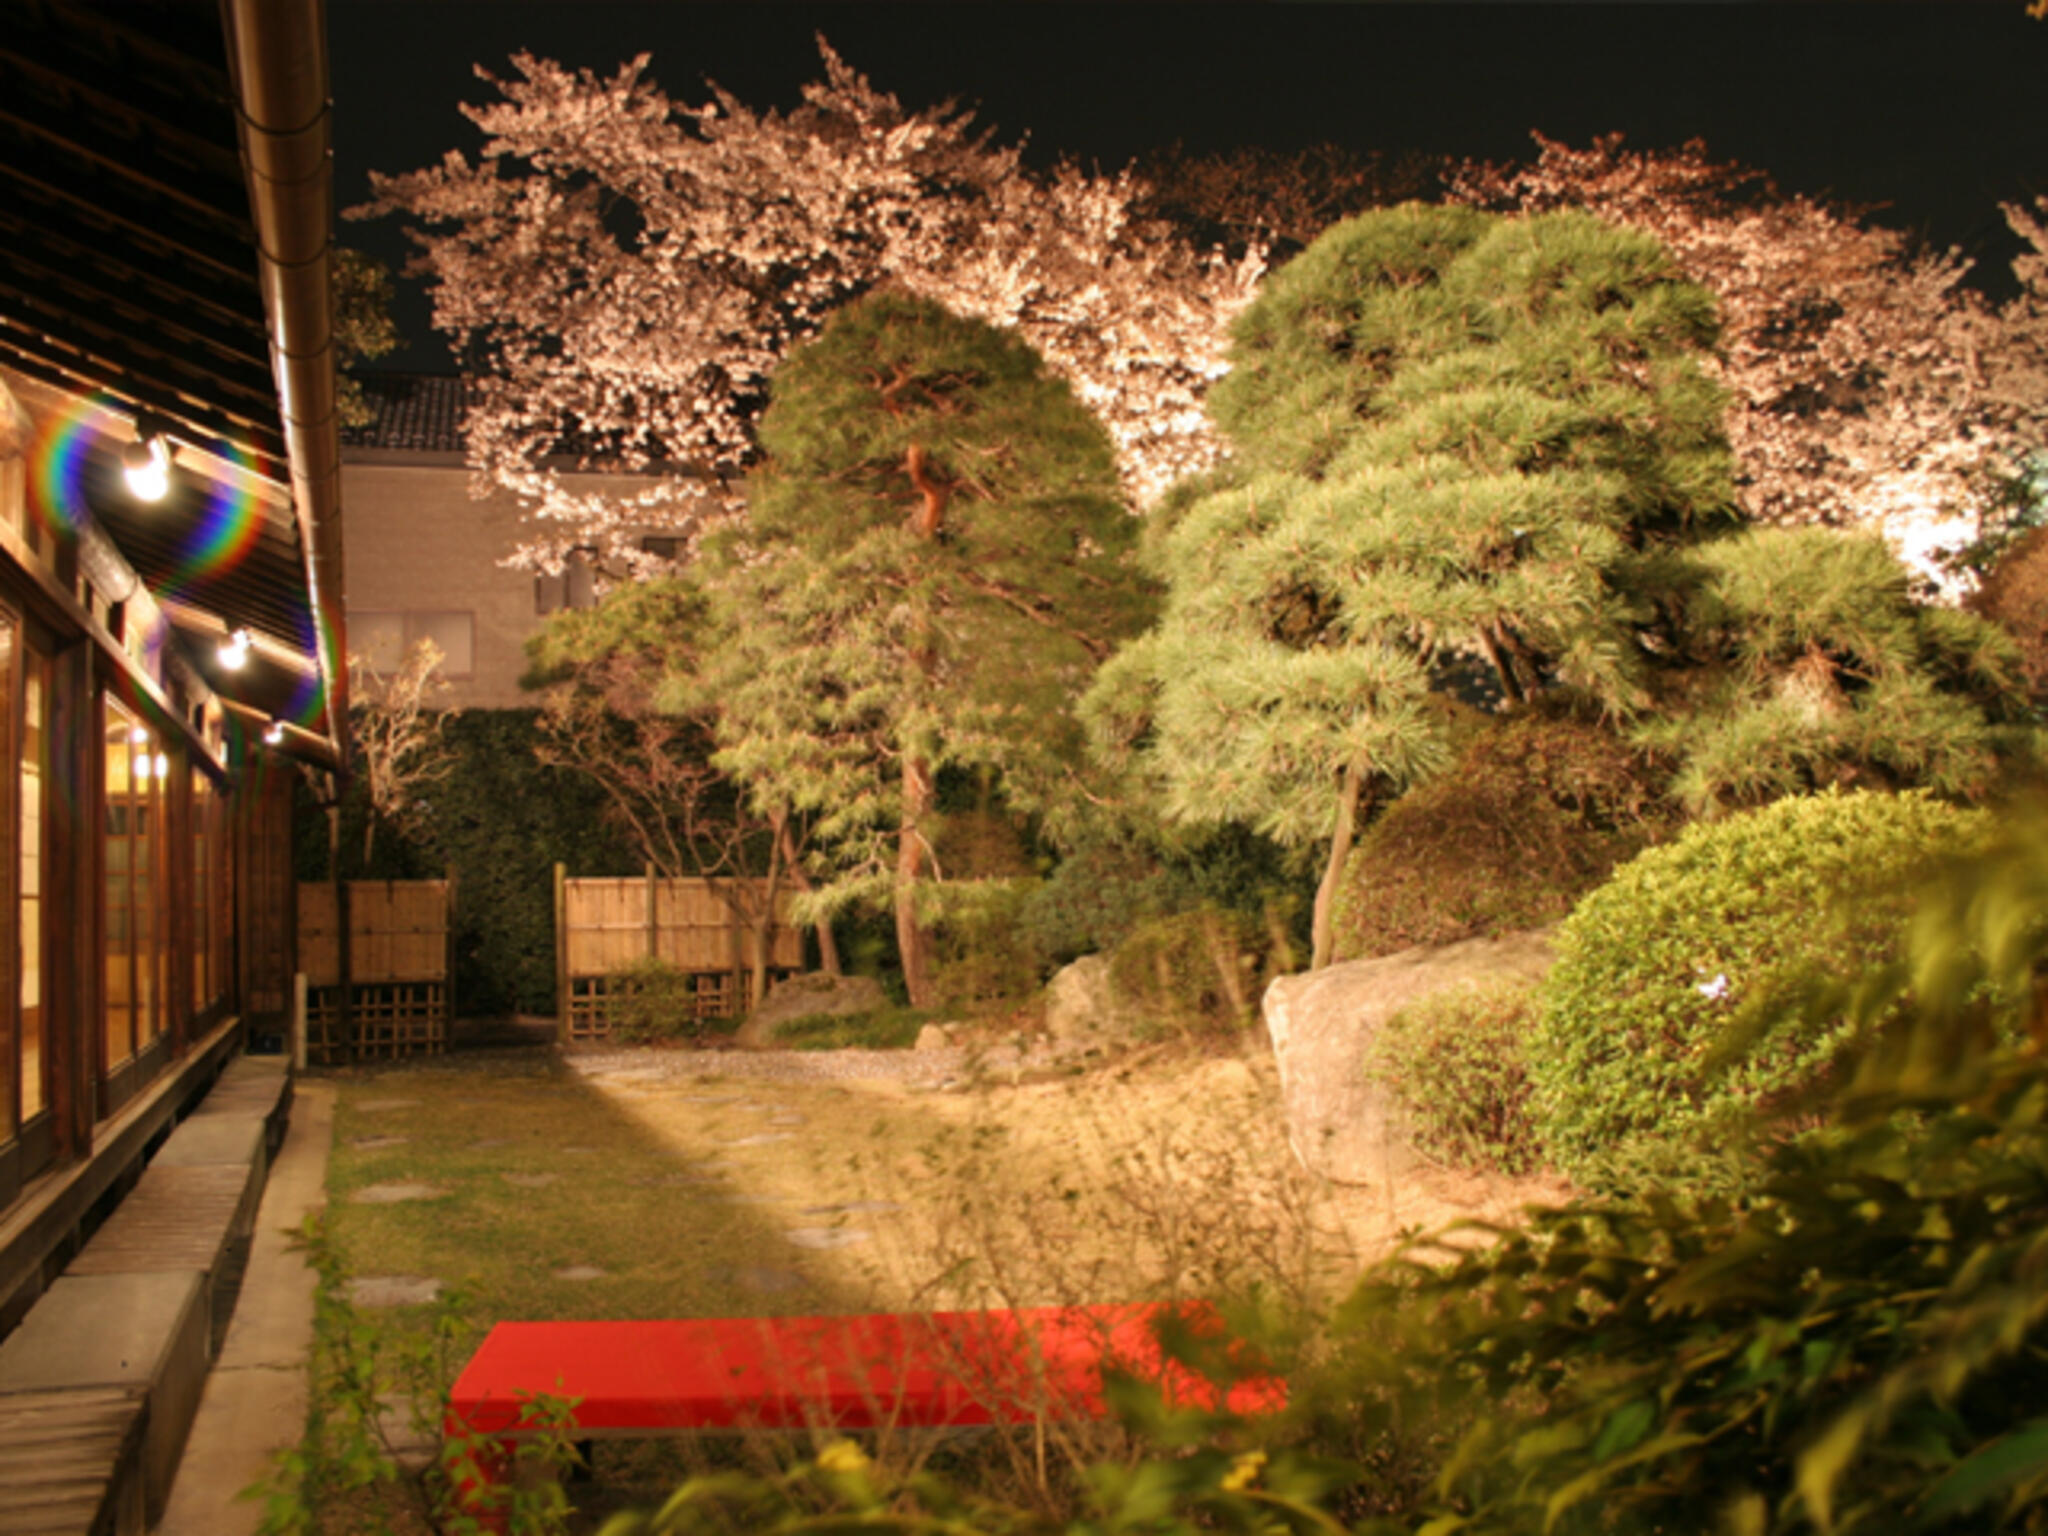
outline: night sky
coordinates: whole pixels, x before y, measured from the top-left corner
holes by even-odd
[[[608,72],[641,50],[653,54],[652,74],[671,95],[696,102],[708,76],[753,106],[788,106],[820,71],[812,36],[821,30],[848,61],[912,108],[955,97],[1008,142],[1028,131],[1034,161],[1068,155],[1109,168],[1177,139],[1198,152],[1251,144],[1286,150],[1328,139],[1360,151],[1422,150],[1505,160],[1528,156],[1532,128],[1577,145],[1611,130],[1646,148],[1703,136],[1714,156],[1763,167],[1786,189],[1889,207],[1879,218],[1979,257],[1983,285],[1999,294],[2014,249],[1996,204],[2048,192],[2048,23],[2029,21],[2019,0],[1902,4],[1050,4],[792,5],[663,0],[542,4],[484,0],[328,0],[339,206],[366,196],[368,170],[407,171],[481,141],[455,103],[492,99],[471,65],[502,71],[516,48]],[[413,345],[381,366],[448,368],[417,295],[403,296],[398,319]],[[342,238],[395,263],[404,255],[395,222],[341,225]]]

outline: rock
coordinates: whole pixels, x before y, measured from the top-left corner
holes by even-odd
[[[920,1030],[915,1043],[915,1050],[922,1052],[952,1048],[956,1043],[951,1025],[933,1022],[925,1024]]]
[[[880,984],[868,977],[854,976],[835,977],[824,973],[804,973],[778,981],[734,1035],[735,1044],[750,1048],[771,1048],[780,1027],[797,1019],[825,1015],[837,1017],[870,1013],[888,1005]]]
[[[1046,987],[1045,1026],[1056,1045],[1068,1048],[1125,1041],[1132,1037],[1144,1023],[1142,1009],[1118,994],[1111,979],[1109,960],[1103,955],[1083,956],[1055,973]]]
[[[1278,1064],[1290,1143],[1305,1168],[1343,1184],[1383,1184],[1403,1173],[1414,1159],[1399,1122],[1398,1105],[1363,1073],[1366,1045],[1390,1015],[1430,994],[1462,985],[1540,979],[1552,960],[1549,929],[1434,947],[1418,947],[1376,959],[1337,964],[1308,974],[1275,978],[1264,995],[1262,1011]]]

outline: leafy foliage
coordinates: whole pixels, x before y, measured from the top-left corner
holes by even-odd
[[[1510,983],[1482,987],[1475,984],[1434,994],[1392,1015],[1369,1043],[1364,1069],[1369,1077],[1390,1089],[1405,1107],[1408,1132],[1418,1148],[1453,1165],[1516,1174],[1530,1172],[1543,1158],[1529,1109],[1528,1043],[1542,1008],[1536,986]]]
[[[1987,830],[1983,815],[1959,811],[1921,792],[1887,795],[1831,791],[1687,829],[1675,842],[1642,853],[1581,903],[1558,932],[1556,962],[1545,983],[1542,1020],[1529,1047],[1535,1118],[1547,1153],[1562,1170],[1582,1180],[1629,1183],[1649,1173],[1689,1184],[1732,1178],[1726,1158],[1705,1146],[1711,1137],[1727,1152],[1729,1130],[1745,1110],[1813,1089],[1838,1059],[1854,1033],[1847,1019],[1787,1017],[1736,1066],[1717,1073],[1716,1053],[1733,1021],[1818,976],[1852,976],[1895,960],[1911,910],[1913,882],[1934,858],[1970,847]]]
[[[515,1012],[552,1013],[555,999],[552,867],[564,862],[572,875],[621,875],[639,872],[641,864],[607,826],[599,792],[537,761],[535,712],[470,710],[448,715],[439,739],[448,766],[401,835],[377,839],[371,864],[358,864],[367,805],[365,785],[358,779],[343,805],[340,843],[345,877],[386,879],[453,878],[456,1005],[464,1016]],[[331,879],[325,818],[307,796],[298,801],[294,867],[301,880]]]
[[[1252,914],[1221,909],[1206,904],[1140,923],[1110,952],[1110,978],[1117,994],[1135,1000],[1157,1027],[1183,1030],[1237,1030],[1253,1022],[1264,986],[1293,959],[1291,949],[1274,950],[1269,929]]]
[[[1562,709],[1533,707],[1496,721],[1463,716],[1453,728],[1457,754],[1447,771],[1395,801],[1368,827],[1347,870],[1335,907],[1335,953],[1338,959],[1370,958],[1420,944],[1438,944],[1538,927],[1563,919],[1577,900],[1669,827],[1660,776],[1607,725]]]
[[[2037,976],[2048,954],[2048,817],[2038,805],[2004,826],[1986,853],[1957,863],[1917,907],[1903,950],[1758,1015],[1760,1038],[1820,1035],[1846,1014],[1860,1046],[1824,1128],[1773,1146],[1746,1204],[1647,1198],[1580,1201],[1443,1266],[1382,1270],[1350,1303],[1349,1322],[1398,1316],[1399,1359],[1380,1358],[1387,1379],[1412,1386],[1411,1412],[1456,1402],[1477,1410],[1469,1433],[1441,1468],[1429,1529],[1462,1532],[1720,1530],[1744,1536],[1799,1532],[2038,1531],[2048,1510],[2048,1437],[2038,1410],[2039,1363],[2048,1340],[2048,1115],[2048,1061]]]
[[[692,975],[653,956],[642,956],[608,976],[604,1010],[613,1041],[631,1045],[657,1043],[698,1045],[730,1036],[740,1021],[736,1019],[699,1017]]]

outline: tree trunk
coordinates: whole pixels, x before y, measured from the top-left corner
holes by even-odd
[[[1526,691],[1517,674],[1513,658],[1502,637],[1491,625],[1479,630],[1479,638],[1490,662],[1494,666],[1504,693],[1512,703],[1519,704],[1526,701]]]
[[[778,835],[771,841],[769,869],[763,885],[760,908],[753,929],[752,961],[749,985],[749,1007],[758,1007],[767,994],[769,961],[776,925],[776,909],[782,865],[782,841],[779,835],[783,822],[778,818],[775,828]]]
[[[917,884],[924,864],[922,825],[933,807],[934,789],[930,769],[922,757],[913,753],[904,757],[902,789],[903,805],[894,896],[897,941],[909,1003],[915,1009],[933,1005],[931,936],[916,911]]]
[[[1321,969],[1330,963],[1334,947],[1333,912],[1340,881],[1355,839],[1357,817],[1363,776],[1356,764],[1342,770],[1337,824],[1332,837],[1328,858],[1316,895],[1313,908],[1311,970]]]
[[[795,889],[807,893],[814,888],[802,865],[786,814],[776,823],[776,837],[783,850],[784,865]],[[840,960],[829,919],[820,919],[813,925],[819,948],[820,967],[826,974],[837,977],[843,974]]]

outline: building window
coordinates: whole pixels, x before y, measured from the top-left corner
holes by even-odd
[[[352,652],[378,674],[388,677],[399,671],[412,647],[424,639],[431,639],[441,650],[440,675],[447,678],[467,678],[474,674],[474,614],[467,611],[353,611],[348,615]]]
[[[537,573],[535,577],[535,612],[543,616],[564,608],[589,609],[597,603],[596,566],[589,553],[579,551],[569,554],[559,574]]]

